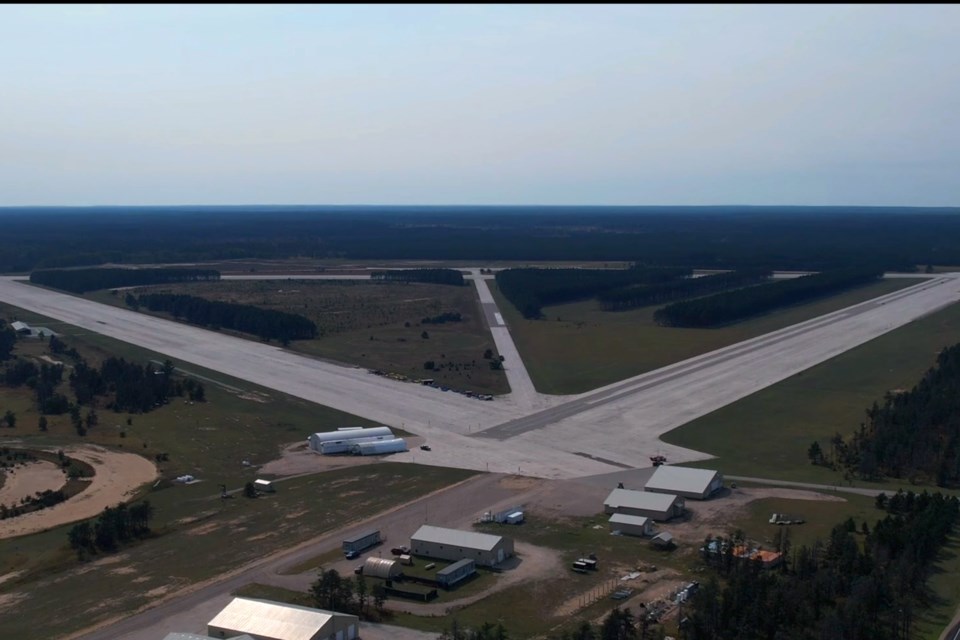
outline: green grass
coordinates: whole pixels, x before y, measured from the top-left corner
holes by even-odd
[[[17,615],[0,617],[0,635],[18,638],[55,638],[144,605],[165,593],[213,577],[275,552],[370,516],[472,476],[474,472],[385,462],[381,465],[336,470],[317,475],[291,478],[278,484],[277,493],[252,500],[241,497],[220,501],[216,487],[208,483],[167,489],[148,496],[159,505],[161,493],[176,494],[189,516],[172,523],[166,508],[158,508],[158,522],[154,527],[159,535],[102,560],[78,565],[74,570],[50,575],[37,574],[2,584],[0,593],[27,594],[17,605]],[[5,543],[0,554],[12,550],[21,553],[41,541],[44,549],[65,554],[66,526],[55,531]],[[132,579],[137,586],[130,589]]]
[[[581,393],[766,333],[916,284],[916,279],[890,279],[806,304],[784,309],[722,328],[712,329],[688,329],[661,327],[653,323],[652,315],[659,305],[623,312],[603,312],[593,300],[544,308],[545,320],[526,320],[499,292],[494,281],[490,283],[490,288],[510,328],[513,338],[537,389],[543,393],[556,394]]]
[[[509,388],[504,371],[492,371],[482,356],[486,349],[496,349],[482,314],[473,285],[458,287],[418,283],[394,283],[362,281],[302,281],[227,281],[190,283],[138,288],[131,293],[166,292],[193,295],[207,299],[246,304],[305,316],[317,324],[320,335],[318,339],[292,341],[288,349],[346,364],[400,374],[415,379],[428,377],[454,389],[494,394],[508,393]],[[421,324],[421,319],[456,310],[464,317],[462,322],[437,325]],[[124,307],[122,292],[115,296],[108,291],[96,291],[83,296],[97,302]],[[424,362],[433,360],[438,368],[429,371],[424,369]],[[223,331],[236,336],[255,339],[238,332]],[[150,313],[171,320],[170,314]],[[429,338],[421,338],[425,330]]]
[[[960,303],[911,323],[680,427],[662,436],[666,442],[707,452],[718,458],[690,465],[720,469],[726,474],[832,484],[843,481],[841,475],[824,467],[810,465],[806,450],[815,439],[829,452],[829,438],[838,432],[848,437],[865,418],[865,410],[890,390],[912,388],[932,365],[941,349],[960,341]],[[854,481],[856,485],[893,489],[908,482],[865,483]]]
[[[543,579],[509,587],[469,605],[446,617],[436,617],[396,614],[390,623],[430,632],[439,632],[448,627],[453,616],[466,627],[478,627],[484,623],[502,621],[512,637],[526,638],[573,629],[583,617],[594,618],[612,610],[616,603],[608,598],[601,598],[599,602],[567,618],[552,618],[549,611],[569,599],[602,587],[625,572],[642,564],[673,567],[679,570],[687,570],[694,555],[691,551],[660,552],[651,548],[647,539],[610,535],[608,516],[551,520],[527,514],[527,521],[519,527],[491,524],[475,526],[476,530],[499,535],[507,535],[521,541],[559,551],[563,562],[561,572]],[[585,575],[575,573],[569,568],[573,560],[591,553],[597,554],[600,570]]]

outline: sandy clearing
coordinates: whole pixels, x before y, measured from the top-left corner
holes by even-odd
[[[73,498],[56,506],[5,520],[0,521],[0,539],[30,534],[65,524],[96,516],[106,507],[115,506],[127,499],[141,486],[154,481],[158,475],[156,467],[152,462],[136,454],[113,451],[94,445],[63,448],[66,455],[93,465],[96,474],[87,489]]]
[[[38,460],[19,465],[15,468],[5,471],[5,481],[0,490],[0,504],[12,506],[20,503],[23,498],[33,496],[37,493],[47,490],[58,490],[66,484],[66,477],[60,468],[54,463],[42,460]]]

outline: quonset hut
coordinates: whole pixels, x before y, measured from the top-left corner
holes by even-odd
[[[406,441],[400,437],[392,439],[371,441],[364,441],[356,443],[351,446],[351,452],[355,455],[379,455],[407,451]]]
[[[396,438],[391,429],[385,426],[368,428],[351,428],[328,432],[320,432],[309,435],[308,442],[312,451],[323,454],[342,453],[349,452],[352,446],[361,442],[373,442],[383,440],[391,440]]]

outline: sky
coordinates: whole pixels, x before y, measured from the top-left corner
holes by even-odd
[[[0,206],[49,205],[298,204],[821,205],[960,206],[960,5],[690,5],[0,5]]]

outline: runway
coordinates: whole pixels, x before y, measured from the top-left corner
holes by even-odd
[[[659,440],[661,434],[870,340],[893,329],[960,300],[959,274],[945,274],[881,297],[577,396],[545,396],[515,375],[509,379],[515,391],[490,403],[369,374],[366,370],[320,361],[266,344],[233,337],[26,285],[8,277],[0,278],[0,300],[70,324],[142,346],[158,353],[424,436],[434,449],[429,453],[414,451],[392,456],[393,460],[556,478],[582,477],[645,465],[650,451],[660,451],[674,463],[707,458],[707,454],[668,445]],[[488,290],[480,296],[488,321],[496,322],[496,309]],[[520,356],[504,353],[510,348],[502,338],[496,345],[508,362]]]

